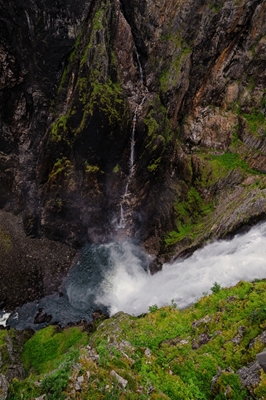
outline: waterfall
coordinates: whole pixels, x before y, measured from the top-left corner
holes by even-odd
[[[133,114],[131,135],[130,144],[129,169],[129,173],[125,185],[125,190],[120,203],[120,216],[116,222],[116,230],[125,229],[127,225],[127,215],[131,214],[130,203],[130,199],[128,199],[130,193],[129,190],[130,185],[134,176],[135,168],[135,136],[138,114],[141,110],[144,103],[147,97],[148,90],[144,83],[144,76],[139,54],[135,45],[135,50],[141,85],[141,89],[139,89],[139,93],[141,100],[136,106]],[[143,94],[143,90],[145,90],[145,94]],[[127,208],[124,207],[127,206]]]
[[[135,109],[135,110],[132,123],[131,144],[130,156],[129,165],[130,168],[129,179],[133,176],[134,172],[134,162],[135,144],[135,133],[137,117],[138,105]],[[127,188],[128,188],[129,182],[127,182],[126,187]]]
[[[135,48],[137,60],[139,71],[141,84],[144,85],[144,76],[142,66],[140,61],[140,57],[138,52],[136,48]]]
[[[124,229],[125,227],[125,220],[123,206],[121,202],[120,209],[120,217],[119,222],[117,226],[118,229],[122,229],[120,228]]]
[[[34,317],[40,308],[53,317],[51,322],[57,321],[63,326],[70,322],[76,322],[82,319],[91,320],[91,314],[96,307],[113,314],[120,311],[136,315],[147,312],[149,307],[155,304],[159,307],[170,304],[173,299],[179,308],[183,308],[196,301],[206,292],[210,292],[215,281],[223,287],[229,287],[243,280],[266,279],[266,248],[265,244],[266,236],[266,222],[253,227],[248,233],[236,235],[233,239],[214,242],[194,252],[192,256],[183,260],[178,260],[171,264],[164,264],[163,269],[154,275],[149,275],[148,268],[151,258],[138,246],[129,240],[103,245],[89,245],[85,246],[78,262],[71,270],[61,289],[61,294],[54,294],[32,303],[28,303],[13,312],[7,324],[18,329],[30,328],[38,329],[48,324],[34,324]],[[5,322],[7,315],[0,313],[0,321]]]

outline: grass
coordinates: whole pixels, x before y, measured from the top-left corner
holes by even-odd
[[[244,116],[248,123],[250,129],[253,134],[258,134],[258,129],[260,128],[264,128],[264,132],[266,133],[265,131],[266,129],[266,122],[264,114],[262,112],[254,110],[253,113],[249,114],[244,114]]]
[[[232,170],[236,168],[239,168],[248,169],[247,163],[243,160],[239,154],[235,153],[226,152],[226,153],[220,155],[214,156],[212,156],[212,160],[217,161],[221,166],[226,168],[228,170]]]
[[[204,217],[205,217],[213,211],[213,206],[212,202],[205,203],[197,190],[192,186],[188,191],[186,197],[182,202],[178,201],[177,200],[175,204],[176,222],[178,229],[177,231],[173,231],[167,234],[165,238],[165,247],[170,246],[180,241],[188,236],[192,240],[197,234],[199,229],[201,229]]]
[[[78,328],[69,328],[57,333],[55,326],[50,326],[35,333],[33,337],[25,344],[22,355],[22,359],[24,366],[27,371],[33,370],[40,374],[56,368],[62,363],[67,361],[68,356],[75,358],[77,354],[75,353],[74,349],[86,344],[87,340],[87,336]],[[67,353],[70,348],[72,349],[72,353]]]
[[[22,383],[14,379],[9,391],[8,400],[31,399],[45,393],[50,400],[62,400],[67,397],[74,399],[76,395],[71,392],[78,376],[82,375],[84,384],[78,393],[78,399],[168,399],[193,400],[200,399],[211,400],[227,399],[243,400],[249,397],[256,399],[263,398],[266,390],[266,375],[261,371],[261,381],[257,387],[243,388],[237,371],[255,360],[256,354],[264,349],[265,345],[259,335],[266,330],[266,280],[251,282],[240,282],[233,288],[222,288],[216,281],[210,289],[213,294],[206,294],[198,302],[183,310],[178,310],[175,303],[160,309],[156,305],[150,306],[148,313],[139,318],[120,313],[100,324],[96,332],[88,336],[78,328],[70,328],[57,333],[55,327],[49,327],[34,334],[25,345],[22,359],[28,375]],[[125,390],[110,373],[113,370],[128,382]],[[90,350],[99,356],[98,362],[91,358],[85,345],[89,341]],[[200,343],[201,336],[207,337],[206,342]],[[224,392],[231,393],[226,398]]]

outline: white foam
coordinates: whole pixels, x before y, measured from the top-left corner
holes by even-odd
[[[121,311],[136,315],[148,311],[149,306],[156,304],[160,307],[171,303],[172,298],[177,304],[179,308],[183,308],[194,302],[212,287],[215,281],[223,287],[230,287],[241,280],[266,279],[266,223],[253,227],[248,233],[236,236],[230,241],[219,241],[208,245],[194,253],[190,258],[164,265],[162,271],[152,276],[143,270],[140,259],[135,255],[129,243],[125,242],[123,246],[123,255],[113,247],[111,254],[113,267],[107,272],[101,285],[101,292],[97,297],[98,304],[103,304],[109,307],[111,314]]]
[[[4,313],[0,313],[0,325],[6,327],[6,323],[10,315],[10,313],[8,313],[2,312]]]

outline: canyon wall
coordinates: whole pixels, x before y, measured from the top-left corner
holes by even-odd
[[[40,2],[32,0],[25,5],[20,1],[0,2],[1,19],[0,62],[0,205],[3,210],[20,215],[25,234],[36,239],[45,237],[78,248],[88,240],[95,242],[107,241],[116,236],[135,237],[161,261],[190,251],[209,239],[223,237],[264,217],[266,208],[265,147],[266,79],[266,0],[160,1],[131,1],[89,0],[76,3],[66,0]],[[135,127],[133,172],[130,177],[130,161],[133,127]],[[122,230],[118,228],[122,204],[126,223]],[[1,247],[6,245],[5,236],[0,234]]]

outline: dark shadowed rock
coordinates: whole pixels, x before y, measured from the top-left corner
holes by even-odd
[[[46,314],[48,313],[45,313],[43,309],[39,309],[39,311],[34,318],[34,324],[50,323],[49,322],[51,321],[52,317],[53,316]]]

